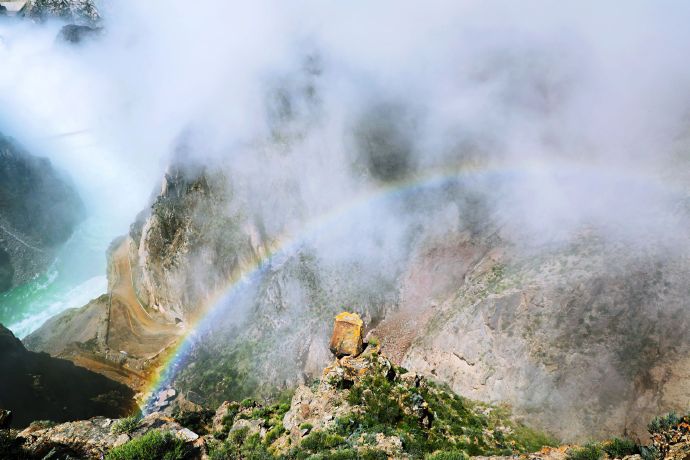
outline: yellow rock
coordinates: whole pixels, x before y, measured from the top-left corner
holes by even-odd
[[[357,356],[363,351],[363,322],[359,315],[355,313],[343,312],[336,316],[333,334],[330,343],[330,349],[337,357],[350,356]]]

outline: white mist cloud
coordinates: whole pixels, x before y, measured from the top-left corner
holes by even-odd
[[[688,110],[690,103],[688,5],[683,2],[628,2],[624,4],[485,1],[383,2],[326,3],[313,1],[203,2],[129,0],[104,4],[106,34],[99,39],[74,48],[54,42],[60,23],[0,22],[0,128],[70,172],[93,205],[116,209],[124,228],[147,201],[181,135],[192,133],[191,160],[220,164],[231,172],[236,193],[264,220],[270,233],[296,231],[306,222],[382,186],[362,156],[361,129],[380,129],[370,136],[399,136],[391,145],[393,156],[405,151],[403,182],[431,171],[452,171],[470,162],[496,174],[498,182],[472,184],[491,198],[497,214],[517,233],[540,239],[570,234],[585,225],[597,225],[618,239],[682,233],[684,220],[678,218],[678,201],[684,191]],[[387,209],[380,218],[355,226],[373,242],[417,221]],[[448,214],[438,202],[424,204]],[[290,120],[275,120],[286,109]],[[289,107],[275,104],[283,95]]]

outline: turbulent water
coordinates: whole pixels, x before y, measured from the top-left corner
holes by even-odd
[[[60,251],[55,261],[46,273],[37,277],[33,281],[0,295],[0,323],[7,325],[18,337],[22,338],[38,328],[49,318],[69,308],[81,307],[90,300],[106,292],[107,286],[105,252],[114,235],[113,231],[103,219],[93,216],[82,223],[71,238]]]

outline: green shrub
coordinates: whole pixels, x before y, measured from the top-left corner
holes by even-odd
[[[604,451],[599,444],[591,443],[584,446],[571,449],[567,452],[567,460],[599,460],[604,456]]]
[[[282,423],[279,423],[269,430],[266,435],[265,439],[265,443],[268,445],[272,444],[278,438],[286,431]]]
[[[269,452],[267,448],[262,442],[258,434],[250,435],[247,427],[229,433],[227,441],[221,443],[217,443],[209,445],[210,460],[230,460],[234,459],[253,460],[272,460],[276,458]]]
[[[207,426],[211,424],[215,412],[210,410],[190,411],[183,411],[177,410],[173,412],[173,418],[181,425],[191,430],[200,435],[208,434]]]
[[[332,449],[345,444],[345,439],[342,437],[336,434],[323,431],[314,431],[302,439],[300,447],[303,449],[316,453]]]
[[[114,423],[111,428],[111,432],[114,434],[124,434],[122,433],[130,434],[136,430],[139,424],[139,418],[136,416],[131,416],[119,420]]]
[[[130,441],[118,447],[113,448],[106,456],[106,460],[149,460],[153,459],[162,460],[181,460],[186,458],[190,455],[191,451],[182,440],[176,438],[171,433],[154,430],[141,437]]]
[[[647,427],[650,434],[660,433],[661,432],[669,429],[678,424],[682,420],[674,411],[664,416],[655,417],[648,425]]]
[[[640,457],[641,456],[643,460],[659,460],[661,456],[659,451],[656,447],[652,446],[639,446],[640,453]]]
[[[39,420],[35,421],[30,422],[30,427],[33,431],[38,430],[50,428],[56,426],[57,424],[56,422],[49,420]]]
[[[314,426],[310,423],[305,423],[307,422],[300,424],[299,427],[300,430],[311,430],[313,427]]]
[[[639,447],[636,442],[628,439],[613,438],[602,445],[603,450],[612,458],[622,458],[628,455],[639,454]]]

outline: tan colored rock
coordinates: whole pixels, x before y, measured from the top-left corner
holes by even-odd
[[[330,343],[329,348],[337,357],[350,356],[357,356],[363,351],[363,322],[359,315],[355,313],[343,312],[336,316],[333,334]]]

